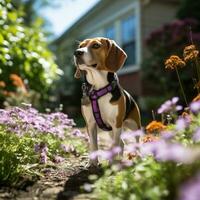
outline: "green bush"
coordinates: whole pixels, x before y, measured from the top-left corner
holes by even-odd
[[[41,94],[42,99],[47,99],[47,94],[49,89],[53,87],[53,81],[58,78],[58,74],[62,72],[55,63],[54,60],[54,55],[50,51],[47,46],[47,42],[44,35],[41,30],[41,24],[39,20],[34,23],[32,27],[28,27],[24,24],[22,16],[23,16],[21,9],[17,10],[16,11],[11,2],[11,0],[2,0],[0,3],[0,69],[0,81],[3,81],[7,84],[4,90],[11,91],[15,91],[15,87],[10,79],[10,74],[16,74],[20,76],[24,81],[26,85],[27,89],[31,89]]]

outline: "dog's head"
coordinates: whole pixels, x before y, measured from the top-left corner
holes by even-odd
[[[109,72],[115,72],[120,68],[122,67],[127,57],[126,53],[117,45],[115,41],[105,38],[101,37],[97,37],[99,38],[87,39],[85,40],[80,43],[77,49],[74,53],[74,58],[75,64],[77,68],[75,75],[76,78],[80,78],[80,71],[79,69],[83,70],[92,69],[101,70],[105,70]]]

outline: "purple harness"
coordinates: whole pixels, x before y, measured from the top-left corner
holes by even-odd
[[[93,115],[99,128],[100,128],[105,131],[111,131],[112,129],[113,128],[109,127],[104,123],[102,118],[101,115],[98,102],[98,99],[103,96],[107,94],[113,90],[114,89],[112,85],[113,84],[108,84],[108,85],[103,88],[102,88],[98,90],[93,90],[88,94],[91,101],[93,113]]]

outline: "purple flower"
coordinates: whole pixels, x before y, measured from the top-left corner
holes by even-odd
[[[106,160],[112,161],[113,157],[113,152],[112,151],[100,150],[99,151],[99,157]]]
[[[47,153],[48,152],[48,148],[46,144],[42,142],[39,144],[36,143],[34,146],[34,150],[37,154],[39,152],[42,153]]]
[[[135,153],[139,148],[140,150],[140,144],[136,143],[134,144],[130,144],[125,146],[125,151],[128,153]]]
[[[83,189],[87,192],[91,192],[92,190],[92,185],[88,183],[86,183],[83,185]]]
[[[190,110],[194,113],[198,113],[200,110],[200,101],[194,101],[196,102],[192,102],[190,105]]]
[[[179,100],[179,98],[177,97],[173,97],[171,101],[173,105],[174,104],[175,105]]]
[[[94,151],[89,154],[89,158],[92,160],[96,160],[97,159],[99,155],[99,151],[97,150],[98,151]]]
[[[199,142],[200,140],[200,128],[198,128],[194,134],[192,138],[194,140],[192,141]]]
[[[64,161],[65,159],[63,157],[56,155],[55,155],[53,159],[53,162],[58,163],[60,163]]]
[[[58,113],[45,114],[39,113],[36,109],[32,108],[29,106],[24,109],[17,107],[10,108],[6,110],[0,110],[1,117],[0,121],[0,125],[6,125],[7,130],[11,132],[15,133],[19,136],[23,136],[23,135],[28,133],[32,136],[35,134],[39,133],[41,134],[46,133],[51,134],[60,138],[60,139],[64,139],[65,137],[66,130],[69,130],[74,125],[74,121],[71,119],[69,119],[67,115],[63,113],[57,112]]]
[[[69,153],[71,152],[71,147],[70,146],[65,144],[61,144],[61,147],[64,152]]]
[[[185,147],[179,144],[166,144],[164,148],[159,151],[156,156],[157,159],[163,161],[173,161],[179,163],[189,164],[192,163],[198,159],[199,159],[200,155],[200,152],[197,150]]]
[[[85,139],[88,137],[84,134],[78,129],[74,129],[72,132],[72,134],[73,136]]]
[[[35,144],[34,146],[34,150],[37,154],[40,150],[40,145],[39,144]]]
[[[151,155],[155,157],[158,161],[164,161],[162,162],[171,161],[178,163],[190,164],[191,163],[196,161],[200,156],[200,150],[198,149],[193,149],[189,148],[177,143],[171,143],[164,140],[159,140],[159,141],[147,143],[141,145],[140,150],[141,156],[147,156]]]
[[[111,152],[114,154],[112,155],[116,155],[120,153],[121,153],[122,150],[121,147],[117,146],[115,148],[114,146],[111,150]]]
[[[181,111],[183,108],[184,107],[180,105],[176,105],[178,106],[175,106],[175,110],[177,111]]]
[[[162,141],[157,141],[145,143],[141,145],[139,150],[141,157],[152,156],[156,156],[156,154],[159,150],[159,149],[162,145],[163,141],[161,140]]]
[[[182,106],[178,105],[177,104],[177,103],[179,99],[178,97],[174,97],[170,100],[168,100],[162,104],[160,108],[159,108],[157,112],[160,114],[165,113],[174,112],[182,110]]]
[[[179,118],[176,122],[176,130],[181,131],[185,130],[185,128],[187,128],[189,124],[188,123],[186,119],[181,117],[182,118]]]
[[[42,152],[40,155],[40,163],[42,164],[46,164],[47,162],[47,157],[46,152]]]
[[[135,139],[135,137],[142,136],[144,135],[144,132],[141,130],[135,130],[137,131],[133,131],[125,132],[121,134],[121,138],[122,140],[126,140]]]
[[[197,175],[197,176],[184,183],[181,187],[179,191],[179,196],[178,200],[199,200],[200,194],[200,174]]]
[[[102,159],[112,161],[116,155],[118,155],[121,151],[121,147],[113,147],[112,149],[108,150],[100,150],[94,151],[90,153],[89,158],[93,160],[97,159],[98,157]]]
[[[163,131],[161,135],[161,138],[165,139],[163,140],[168,140],[172,139],[175,135],[174,132],[168,131]]]

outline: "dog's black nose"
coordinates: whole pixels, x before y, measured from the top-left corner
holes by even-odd
[[[84,54],[84,51],[78,50],[77,49],[74,53],[75,56],[78,57]]]

